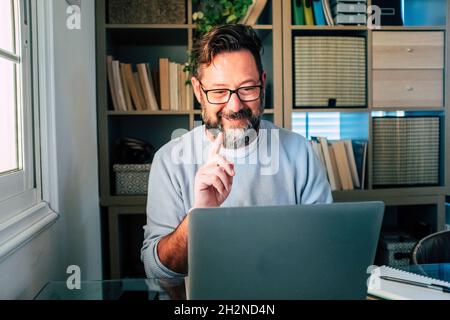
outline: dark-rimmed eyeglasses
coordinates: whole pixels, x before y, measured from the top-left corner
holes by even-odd
[[[225,104],[229,102],[233,93],[236,93],[241,102],[250,102],[258,100],[261,96],[262,89],[262,85],[246,86],[240,87],[234,90],[228,89],[216,89],[206,90],[203,88],[203,84],[199,81],[201,85],[201,89],[205,94],[209,103],[212,104]]]

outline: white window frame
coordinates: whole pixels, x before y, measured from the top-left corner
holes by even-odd
[[[23,101],[22,105],[23,115],[23,139],[25,143],[23,147],[24,154],[23,163],[24,170],[0,177],[0,262],[54,223],[58,217],[57,169],[54,90],[53,49],[53,12],[52,1],[32,0],[19,0],[21,4],[19,22],[22,38],[15,44],[20,47],[19,54],[22,63],[26,64],[32,61],[31,68],[23,68]],[[8,188],[2,183],[11,183]],[[10,187],[15,184],[15,189]]]

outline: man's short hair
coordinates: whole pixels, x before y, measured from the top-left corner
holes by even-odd
[[[194,43],[193,53],[197,58],[196,62],[193,67],[193,74],[196,78],[200,78],[200,69],[201,65],[209,66],[212,62],[215,56],[223,52],[233,52],[245,49],[250,51],[255,60],[260,77],[263,72],[263,68],[261,58],[261,53],[263,49],[262,44],[260,39],[252,27],[241,24],[232,24],[214,27]]]

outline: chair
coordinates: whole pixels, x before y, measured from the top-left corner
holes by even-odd
[[[414,247],[411,252],[411,260],[412,264],[421,264],[444,263],[450,263],[450,230],[434,233],[425,237],[419,241]]]

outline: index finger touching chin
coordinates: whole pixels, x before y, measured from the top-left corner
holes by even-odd
[[[217,155],[218,155],[223,144],[223,134],[221,131],[218,136],[215,139],[213,143],[210,151],[208,160],[214,159],[213,158]]]

